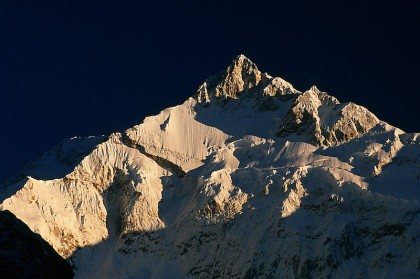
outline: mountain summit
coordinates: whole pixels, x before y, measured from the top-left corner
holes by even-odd
[[[289,83],[279,78],[273,78],[266,73],[261,73],[256,65],[249,59],[243,55],[239,55],[226,70],[221,72],[219,75],[211,77],[204,82],[197,91],[197,98],[198,102],[209,102],[214,99],[224,99],[231,98],[236,99],[249,92],[254,92],[259,94],[272,96],[299,93]]]
[[[363,107],[350,103],[341,105],[337,99],[320,90],[315,86],[301,94],[288,82],[278,77],[274,78],[266,73],[261,73],[253,62],[243,55],[239,55],[226,70],[221,72],[218,76],[214,76],[206,80],[197,91],[197,99],[199,103],[207,103],[213,100],[237,99],[246,96],[253,96],[259,98],[266,97],[281,97],[295,100],[292,106],[276,131],[276,135],[282,137],[292,134],[307,134],[308,138],[318,145],[324,145],[328,146],[352,139],[374,127],[379,121],[376,116]],[[272,98],[265,98],[265,109],[275,109],[279,108],[273,102]]]
[[[306,278],[312,277],[333,278],[418,278],[420,274],[419,262],[420,216],[420,134],[405,132],[382,121],[365,108],[353,103],[341,103],[334,97],[314,87],[302,92],[283,79],[262,72],[246,56],[240,55],[223,71],[205,81],[193,96],[180,105],[163,110],[160,114],[145,118],[143,122],[125,131],[104,137],[74,138],[63,141],[6,186],[0,197],[0,209],[12,212],[34,232],[40,234],[58,253],[72,264],[76,278]]]

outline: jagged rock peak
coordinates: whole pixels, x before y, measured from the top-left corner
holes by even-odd
[[[25,178],[8,185],[0,197],[0,211],[9,210],[45,239],[61,256],[70,260],[74,268],[75,278],[178,278],[347,278],[377,278],[420,278],[419,258],[420,191],[419,186],[420,134],[407,134],[379,120],[365,108],[351,103],[340,103],[333,97],[315,87],[300,93],[284,80],[262,73],[245,56],[240,56],[220,75],[206,81],[202,102],[213,101],[210,105],[199,104],[192,98],[177,106],[165,109],[157,115],[145,118],[143,122],[121,133],[115,133],[107,137],[67,140],[52,150],[23,174]],[[21,257],[22,264],[13,269],[12,264],[17,254],[10,251],[25,252],[36,241],[18,242],[21,238],[0,215],[0,272],[0,277],[19,278],[46,278],[50,273],[55,278],[65,278],[54,273],[38,251],[39,256]],[[20,276],[10,272],[25,270],[37,259],[48,268],[29,276]],[[225,98],[241,98],[226,102]]]
[[[232,98],[237,98],[238,93],[249,89],[258,85],[261,80],[261,73],[252,61],[243,55],[238,55],[233,61],[226,70],[221,72],[219,76],[215,76],[208,79],[200,86],[197,92],[199,102],[209,102],[213,97]]]
[[[219,75],[208,78],[198,89],[196,93],[198,102],[209,102],[214,99],[224,99],[231,98],[236,99],[245,93],[251,93],[254,95],[267,95],[272,96],[279,95],[283,95],[300,92],[294,89],[292,85],[286,81],[278,77],[274,78],[266,73],[262,73],[255,64],[247,57],[241,54],[234,59],[232,63],[228,66],[226,70],[221,71]]]
[[[312,86],[311,88],[300,95],[294,101],[294,103],[287,114],[282,121],[276,133],[277,136],[284,137],[291,134],[303,135],[309,142],[322,146],[329,146],[348,141],[358,136],[367,132],[379,123],[379,119],[371,112],[364,107],[351,103],[345,103],[341,104],[335,97],[329,95],[325,92],[320,91],[316,86]]]
[[[333,107],[336,105],[340,104],[339,100],[333,96],[332,96],[325,92],[321,91],[314,85],[304,93],[309,94],[311,94],[317,97],[321,102],[321,104],[322,104],[329,107]]]
[[[252,62],[249,58],[242,54],[239,54],[233,61],[230,66],[230,67],[232,66],[241,67],[243,65],[248,65],[258,70],[257,66]]]

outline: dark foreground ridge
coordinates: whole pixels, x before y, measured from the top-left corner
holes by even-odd
[[[32,232],[27,225],[17,218],[11,212],[7,211],[0,211],[0,278],[29,278],[33,279],[40,278],[46,279],[51,278],[73,278],[74,274],[70,265],[45,241],[39,235]]]

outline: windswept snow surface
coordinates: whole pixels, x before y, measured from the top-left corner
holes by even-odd
[[[418,249],[420,236],[420,134],[408,134],[381,121],[367,109],[352,103],[341,104],[337,99],[314,87],[302,93],[285,81],[260,72],[255,64],[240,54],[227,69],[205,81],[194,96],[178,106],[163,110],[159,115],[148,117],[140,124],[123,132],[104,137],[66,141],[54,149],[26,171],[27,177],[11,182],[1,197],[1,209],[11,211],[52,245],[56,251],[72,263],[77,278],[306,278],[310,277],[361,278],[418,278],[420,274],[420,253]]]

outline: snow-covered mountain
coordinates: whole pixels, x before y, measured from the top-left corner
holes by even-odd
[[[75,138],[64,141],[41,158],[6,187],[1,196],[1,210],[9,210],[52,245],[57,252],[71,262],[77,278],[395,278],[420,278],[420,134],[407,133],[380,120],[364,107],[351,103],[343,103],[315,87],[303,92],[297,90],[285,80],[262,73],[252,61],[240,54],[225,71],[206,80],[193,96],[180,105],[163,110],[159,115],[148,117],[141,123],[121,133],[115,133],[105,137]]]

